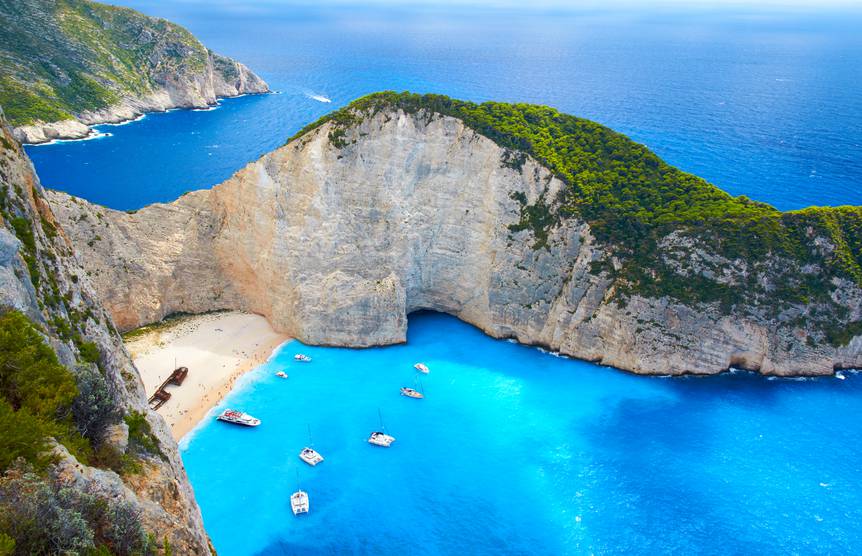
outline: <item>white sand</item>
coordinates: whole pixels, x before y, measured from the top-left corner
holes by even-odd
[[[182,386],[169,385],[166,389],[172,396],[158,411],[170,425],[174,438],[178,440],[195,426],[230,390],[241,375],[266,361],[275,349],[289,338],[274,331],[263,316],[239,312],[224,312],[196,316],[182,317],[165,325],[160,325],[127,341],[126,345],[141,375],[148,397],[154,392],[176,367],[185,366],[190,371]]]

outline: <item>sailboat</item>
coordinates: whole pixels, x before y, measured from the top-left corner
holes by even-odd
[[[310,425],[308,425],[309,442],[309,446],[303,448],[299,454],[299,457],[306,463],[311,466],[315,466],[325,460],[320,454],[313,449],[313,443],[311,437]]]
[[[378,408],[379,419],[380,417],[381,430],[372,432],[368,440],[369,443],[379,446],[388,448],[396,439],[392,436],[385,433],[385,427],[383,423],[382,414]]]
[[[414,386],[418,385],[419,389],[412,388],[408,387],[401,387],[400,391],[402,396],[404,396],[416,399],[424,399],[424,389],[418,379],[418,374],[414,380]]]
[[[297,471],[297,478],[298,490],[292,494],[290,498],[291,508],[295,516],[303,513],[308,513],[310,508],[310,503],[308,493],[299,488],[299,482],[298,469]]]

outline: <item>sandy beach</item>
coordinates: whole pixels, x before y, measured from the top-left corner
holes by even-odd
[[[290,338],[274,331],[264,317],[240,312],[221,312],[202,315],[180,317],[134,332],[126,340],[126,345],[140,373],[148,395],[152,394],[177,366],[186,366],[190,371],[182,386],[171,385],[166,388],[172,396],[158,411],[170,425],[174,438],[178,440],[193,428],[231,389],[239,376],[266,361],[275,349]]]

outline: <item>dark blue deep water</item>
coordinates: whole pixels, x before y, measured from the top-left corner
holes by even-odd
[[[862,426],[862,376],[848,373],[847,379],[769,380],[745,372],[706,378],[646,378],[544,353],[536,349],[491,339],[453,317],[425,312],[411,316],[407,345],[361,350],[310,347],[291,341],[269,362],[246,376],[219,408],[238,407],[262,419],[262,426],[246,430],[209,419],[184,439],[182,454],[215,547],[221,556],[316,554],[428,555],[681,554],[859,554],[862,549]],[[432,372],[421,380],[427,398],[415,401],[399,395],[399,387],[413,385],[413,363],[426,361]],[[388,450],[366,444],[367,435],[378,427],[378,408],[396,442]],[[312,469],[296,457],[308,440],[307,426],[326,461]],[[311,514],[294,518],[288,500],[298,484],[310,494]],[[297,351],[313,356],[311,364],[293,363]],[[273,376],[277,370],[287,370],[288,380]]]
[[[282,94],[233,100],[212,112],[180,111],[149,117],[132,125],[103,128],[112,138],[28,148],[45,184],[118,209],[136,208],[153,201],[171,201],[186,191],[217,184],[246,163],[275,148],[305,124],[363,94],[384,89],[436,92],[474,101],[495,100],[541,103],[606,124],[649,146],[668,161],[705,178],[733,194],[744,194],[788,210],[814,204],[862,204],[862,10],[692,9],[639,10],[542,10],[334,6],[327,3],[301,7],[284,1],[119,0],[126,4],[186,25],[211,48],[244,61]],[[326,95],[332,104],[315,101],[311,95]]]

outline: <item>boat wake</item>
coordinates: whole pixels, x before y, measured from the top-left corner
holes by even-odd
[[[327,97],[322,95],[306,92],[305,95],[308,98],[324,103],[330,103],[333,101]]]

